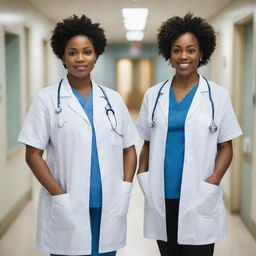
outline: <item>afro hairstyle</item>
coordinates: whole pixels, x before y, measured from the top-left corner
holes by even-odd
[[[88,37],[91,41],[94,47],[95,52],[97,57],[103,53],[105,49],[107,42],[104,32],[103,28],[101,28],[99,23],[92,23],[91,19],[83,15],[79,18],[78,16],[74,15],[70,17],[65,19],[57,23],[53,31],[51,39],[51,43],[52,49],[54,53],[58,58],[62,59],[65,49],[67,42],[73,37],[77,35],[83,35]]]
[[[180,35],[188,32],[193,34],[197,39],[199,43],[199,47],[203,54],[203,56],[199,62],[199,66],[207,64],[211,56],[215,49],[216,45],[216,34],[212,26],[206,22],[203,18],[194,16],[190,13],[188,13],[183,17],[175,16],[168,19],[164,22],[162,24],[158,30],[157,38],[158,44],[159,54],[161,54],[166,60],[170,60],[171,47],[173,43]]]

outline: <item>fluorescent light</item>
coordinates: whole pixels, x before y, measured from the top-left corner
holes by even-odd
[[[126,30],[128,30],[126,33],[126,39],[129,41],[142,41],[144,37],[144,33],[143,31],[145,27],[148,14],[148,9],[146,8],[126,8],[122,9],[122,14],[124,19],[124,23]]]
[[[142,41],[144,37],[144,32],[142,31],[130,31],[126,32],[126,39],[129,41]]]
[[[148,14],[148,9],[146,8],[123,8],[122,11],[123,17],[126,18],[137,18],[146,19]]]
[[[144,30],[146,24],[146,20],[136,19],[124,19],[124,23],[126,30]]]
[[[121,10],[124,18],[124,24],[126,29],[129,30],[142,30],[145,28],[147,16],[148,16],[148,9],[146,8],[125,8]]]
[[[19,14],[7,13],[0,13],[0,22],[3,23],[11,23],[9,24],[18,23],[22,23],[24,19],[24,17],[23,16]]]

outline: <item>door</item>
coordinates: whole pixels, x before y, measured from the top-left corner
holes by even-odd
[[[117,74],[117,80],[116,88],[121,94],[127,105],[130,110],[139,111],[140,107],[143,96],[148,87],[153,85],[153,61],[150,59],[119,59],[116,64]]]

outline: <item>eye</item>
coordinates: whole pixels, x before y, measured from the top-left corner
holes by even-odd
[[[192,49],[188,49],[187,51],[190,55],[191,54],[195,53],[195,49],[191,48]]]
[[[76,51],[71,51],[67,54],[70,56],[75,56],[76,55]]]
[[[84,54],[87,55],[91,55],[92,54],[92,50],[86,49],[85,51],[84,49]]]
[[[178,48],[173,48],[172,51],[174,54],[178,54],[180,51],[180,49]]]

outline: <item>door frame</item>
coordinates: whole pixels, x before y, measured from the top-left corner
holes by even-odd
[[[238,20],[234,22],[233,37],[233,75],[232,79],[233,87],[233,92],[232,99],[234,103],[234,107],[240,124],[242,120],[242,107],[243,105],[241,84],[243,83],[243,65],[239,65],[244,56],[243,50],[244,44],[244,26],[250,22],[254,23],[253,24],[253,65],[252,70],[256,69],[256,23],[256,11],[248,14]],[[240,138],[234,141],[234,145],[233,160],[232,165],[238,168],[232,168],[231,183],[230,191],[231,193],[230,208],[231,212],[239,213],[241,206],[241,192],[242,183],[240,178],[241,176],[242,169],[243,149],[242,151],[243,141],[241,136]],[[250,207],[249,220],[248,224],[248,228],[253,234],[256,239],[256,216],[253,221],[253,212],[255,216],[256,214],[256,205],[254,208],[253,203],[256,199],[253,195],[256,194],[256,189],[253,188],[256,184],[256,179],[253,181],[253,176],[256,176],[256,159],[255,161],[256,153],[256,133],[254,133],[252,137],[252,149],[251,172],[251,178]],[[252,92],[254,96],[253,113],[253,128],[256,124],[256,72],[253,73],[252,88]]]

